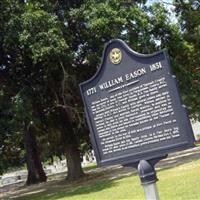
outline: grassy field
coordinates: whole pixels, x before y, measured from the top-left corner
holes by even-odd
[[[62,189],[59,188],[55,191],[47,191],[40,194],[31,194],[26,197],[16,198],[19,200],[140,200],[145,199],[144,196],[143,190],[140,184],[140,181],[137,175],[133,175],[123,178],[118,178],[111,180],[103,180],[99,177],[92,179],[91,181],[81,182],[81,184],[72,184],[70,188],[63,187]],[[160,198],[164,200],[200,200],[200,159],[169,169],[163,170],[158,171],[158,178],[160,179],[157,184],[159,190]]]

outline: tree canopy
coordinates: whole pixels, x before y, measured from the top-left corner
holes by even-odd
[[[136,51],[143,53],[151,53],[163,48],[168,48],[170,55],[173,69],[178,78],[184,103],[188,106],[191,117],[200,120],[200,72],[199,68],[200,50],[200,27],[199,4],[192,1],[175,0],[173,9],[179,22],[173,22],[167,7],[160,3],[147,6],[146,1],[96,0],[26,0],[1,0],[0,5],[0,20],[1,24],[0,35],[0,82],[1,86],[0,101],[0,112],[3,117],[0,121],[1,132],[0,155],[0,165],[2,169],[7,167],[6,155],[11,154],[2,150],[7,146],[16,147],[19,151],[12,149],[16,152],[15,157],[25,158],[26,149],[26,160],[42,159],[61,154],[66,155],[68,162],[69,178],[75,179],[82,175],[80,153],[84,149],[90,148],[88,133],[88,129],[85,122],[82,102],[80,97],[78,84],[92,76],[98,68],[104,44],[114,38],[120,38],[124,40]],[[25,144],[31,141],[36,145],[32,149],[37,147],[44,150],[40,156],[38,151],[27,151],[30,146]],[[13,138],[19,138],[18,142],[13,146]],[[28,156],[27,152],[31,153],[35,152],[34,156]]]

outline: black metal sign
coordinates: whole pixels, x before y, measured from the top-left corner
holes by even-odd
[[[154,54],[148,55],[139,54],[130,49],[122,40],[112,40],[106,46],[104,50],[101,67],[93,78],[81,84],[80,88],[85,107],[85,111],[90,129],[90,134],[93,147],[96,155],[97,161],[99,165],[116,164],[126,164],[136,162],[143,159],[146,160],[161,156],[171,152],[185,149],[194,146],[194,139],[191,125],[185,107],[182,105],[177,86],[176,78],[171,71],[167,51],[163,50]]]

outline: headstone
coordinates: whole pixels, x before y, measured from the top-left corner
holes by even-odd
[[[20,179],[25,180],[26,180],[28,175],[27,171],[20,171],[18,174],[19,177],[20,175]]]
[[[18,177],[16,176],[12,176],[10,177],[6,177],[2,179],[2,185],[8,185],[16,183],[18,181]]]
[[[125,164],[138,162],[141,160],[147,160],[168,154],[168,153],[189,148],[194,146],[194,139],[192,130],[185,106],[182,104],[177,85],[176,77],[172,73],[167,52],[163,50],[153,54],[147,55],[140,54],[133,51],[122,40],[112,40],[105,46],[101,66],[96,74],[90,79],[80,85],[80,89],[85,107],[85,111],[90,129],[90,135],[96,158],[99,165],[116,164]]]

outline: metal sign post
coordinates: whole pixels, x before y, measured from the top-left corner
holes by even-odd
[[[158,157],[145,160],[139,160],[141,161],[134,163],[130,163],[123,166],[128,167],[133,167],[138,170],[138,174],[140,178],[141,182],[141,184],[143,187],[146,199],[147,200],[160,200],[158,190],[156,184],[156,183],[158,180],[157,175],[156,177],[155,165],[161,160],[167,158],[168,154],[161,156]]]
[[[152,166],[149,162],[145,160],[141,160],[139,163],[138,167],[138,171],[140,178],[142,186],[143,186],[146,198],[146,200],[159,200],[159,196],[157,188],[156,183],[158,180],[156,174],[156,170],[155,172],[154,166]]]
[[[160,199],[159,196],[157,188],[156,183],[149,183],[151,184],[143,185],[143,186],[146,198],[146,200],[158,200]]]

